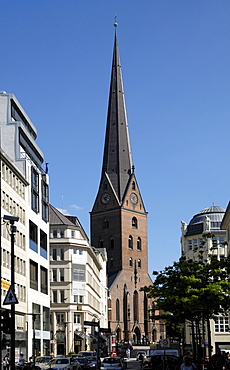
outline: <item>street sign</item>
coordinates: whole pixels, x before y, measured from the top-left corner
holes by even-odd
[[[105,333],[111,333],[111,329],[109,328],[100,328],[100,332]]]
[[[8,291],[4,300],[3,305],[12,304],[17,304],[19,303],[14,291],[13,290],[11,286],[10,287]]]
[[[160,342],[161,347],[166,347],[164,348],[170,347],[170,339],[162,339]]]
[[[88,321],[84,321],[84,326],[98,326],[99,324],[99,322]]]

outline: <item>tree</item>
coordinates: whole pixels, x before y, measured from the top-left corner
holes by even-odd
[[[209,255],[207,261],[202,261],[202,252],[197,261],[188,260],[183,256],[171,266],[167,267],[162,271],[158,272],[154,271],[155,279],[154,284],[148,287],[141,288],[150,295],[148,296],[155,299],[155,308],[162,313],[154,317],[157,319],[164,319],[166,325],[174,327],[176,323],[182,325],[188,320],[191,324],[193,333],[194,325],[198,325],[204,319],[207,324],[209,351],[209,359],[211,356],[211,348],[210,319],[221,313],[226,314],[229,308],[230,302],[230,257],[218,261],[214,255]],[[197,338],[193,334],[194,351],[197,343]]]

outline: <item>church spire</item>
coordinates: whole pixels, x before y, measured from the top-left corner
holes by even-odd
[[[126,111],[123,85],[118,46],[117,35],[116,31],[117,23],[115,23],[115,33],[113,57],[109,99],[106,131],[103,162],[102,173],[102,177],[107,176],[119,201],[122,201],[130,176],[134,169],[132,161],[131,149],[128,129],[128,125]]]

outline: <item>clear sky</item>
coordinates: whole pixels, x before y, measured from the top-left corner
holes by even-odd
[[[38,130],[37,143],[41,148],[49,165],[50,185],[50,202],[56,207],[78,217],[89,236],[89,216],[98,188],[101,173],[114,35],[114,13],[117,13],[119,49],[120,53],[133,158],[137,179],[148,214],[149,256],[149,272],[171,265],[180,257],[180,221],[189,222],[193,215],[212,204],[226,208],[229,200],[230,190],[229,160],[230,118],[230,0],[72,0],[0,0],[0,22],[1,26],[0,43],[0,89],[15,95]]]

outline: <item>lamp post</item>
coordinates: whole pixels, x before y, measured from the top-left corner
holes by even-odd
[[[17,230],[17,228],[14,224],[14,223],[19,221],[19,217],[16,217],[8,215],[4,215],[3,218],[4,221],[9,221],[9,222],[11,226],[11,234],[10,232],[11,240],[11,291],[15,294],[15,276],[14,256],[14,244],[15,234]],[[15,370],[15,303],[12,303],[11,306],[11,351],[10,355],[11,361],[11,370]]]
[[[33,356],[33,364],[35,368],[35,364],[36,350],[36,345],[35,330],[35,322],[37,315],[42,315],[39,313],[27,313],[27,315],[32,315],[33,325],[33,352],[32,350]]]
[[[85,340],[84,350],[87,351],[87,345],[86,332],[86,328],[84,328]]]

